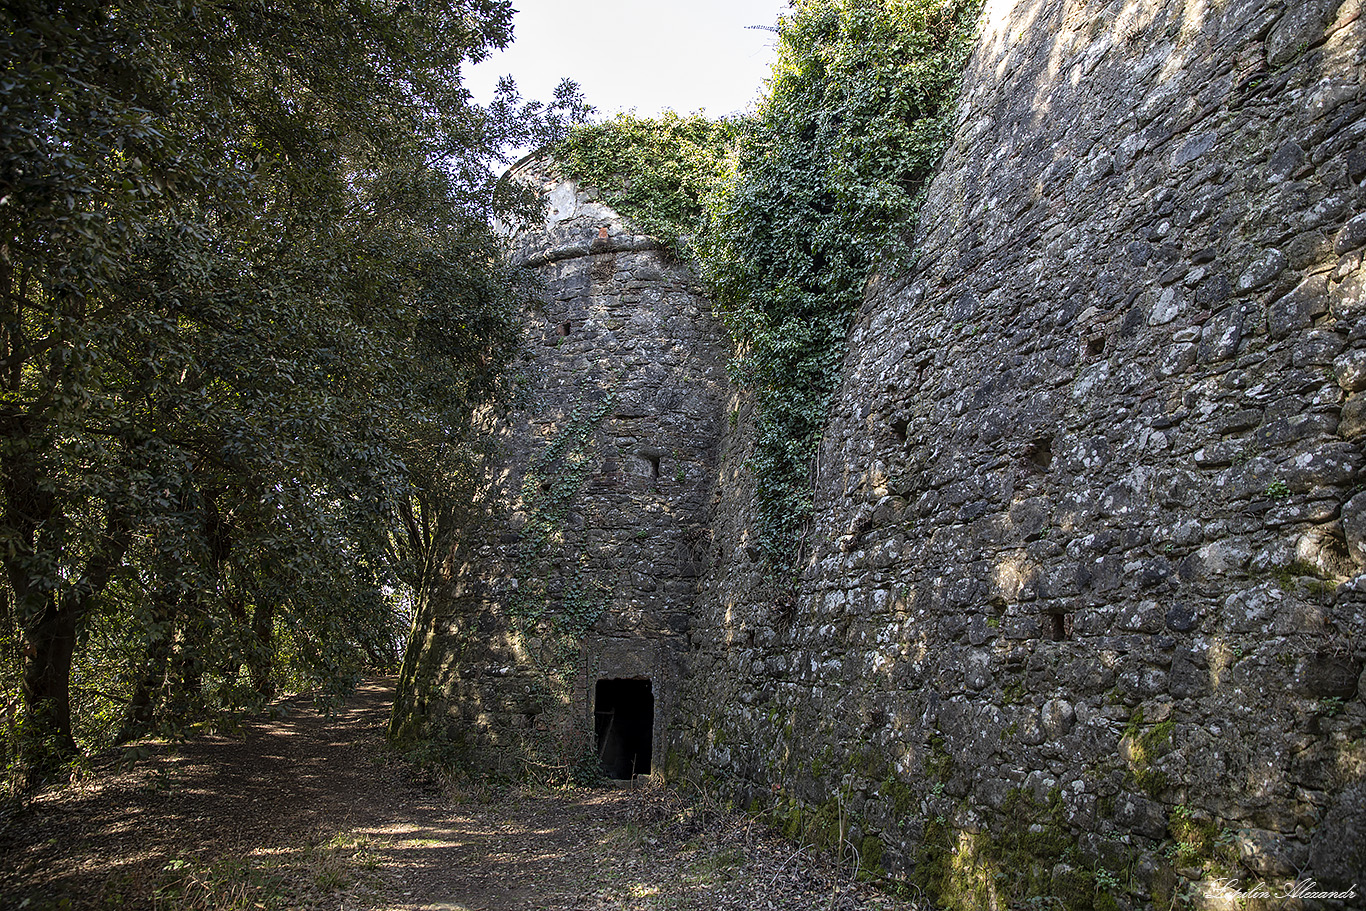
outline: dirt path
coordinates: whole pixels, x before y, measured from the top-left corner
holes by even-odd
[[[754,820],[689,804],[665,788],[601,789],[506,794],[497,798],[457,793],[420,778],[384,751],[382,736],[394,683],[386,679],[363,686],[336,717],[322,718],[301,699],[284,702],[287,715],[248,724],[240,738],[202,736],[183,744],[153,746],[153,755],[128,772],[106,762],[85,783],[43,795],[22,811],[0,820],[0,908],[56,909],[333,909],[345,911],[553,911],[756,909],[911,909],[915,906],[876,891],[769,833]]]

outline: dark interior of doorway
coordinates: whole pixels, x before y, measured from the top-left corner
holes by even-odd
[[[595,695],[595,720],[597,751],[605,775],[611,779],[628,780],[637,775],[650,774],[653,723],[653,701],[652,682],[647,679],[602,679],[597,681]]]

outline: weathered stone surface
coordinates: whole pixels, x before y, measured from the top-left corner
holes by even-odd
[[[1285,836],[1280,833],[1256,828],[1242,828],[1234,836],[1240,862],[1251,871],[1261,877],[1289,877],[1293,879],[1303,867],[1309,853],[1307,846],[1296,842],[1292,836]]]
[[[1343,227],[1336,237],[1334,249],[1337,254],[1344,254],[1366,245],[1366,213],[1362,213],[1349,220]]]
[[[513,172],[514,178],[540,184],[548,203],[546,224],[515,236],[514,259],[541,272],[546,291],[526,314],[519,405],[489,421],[499,444],[462,545],[450,557],[456,580],[420,614],[398,709],[420,723],[444,726],[472,765],[518,770],[524,762],[572,761],[594,749],[595,684],[600,680],[649,679],[654,690],[652,755],[637,757],[640,769],[663,764],[666,725],[678,696],[681,662],[691,630],[689,611],[701,575],[715,557],[706,527],[719,438],[725,422],[722,335],[689,272],[585,189],[559,177],[548,161],[532,158]]]
[[[1340,415],[1337,432],[1343,438],[1349,440],[1357,440],[1366,435],[1366,396],[1352,396],[1344,402]]]
[[[1358,267],[1339,282],[1329,286],[1330,311],[1340,320],[1354,320],[1366,315],[1366,269]]]
[[[449,643],[479,642],[456,661],[426,664],[434,712],[452,710],[492,745],[528,718],[533,678],[497,617],[513,579],[547,578],[569,591],[577,564],[611,594],[588,649],[607,673],[658,679],[657,757],[672,775],[704,776],[751,802],[775,794],[818,809],[839,793],[859,832],[884,844],[886,862],[904,873],[931,819],[970,834],[998,828],[1011,797],[1060,802],[1067,836],[1114,870],[1135,870],[1129,909],[1168,903],[1180,878],[1162,847],[1178,804],[1219,830],[1246,830],[1241,857],[1260,876],[1302,871],[1324,882],[1362,882],[1366,708],[1359,689],[1366,644],[1366,546],[1366,495],[1358,492],[1366,427],[1366,329],[1359,213],[1366,204],[1366,99],[1361,92],[1366,26],[1357,1],[1155,0],[1111,16],[1088,4],[991,3],[967,73],[957,127],[921,210],[913,271],[873,281],[849,331],[849,350],[814,474],[814,514],[794,591],[774,580],[753,544],[753,405],[744,391],[722,396],[718,331],[687,278],[581,189],[549,188],[572,236],[527,238],[521,254],[547,272],[548,300],[531,350],[542,405],[510,423],[503,499],[516,510],[523,463],[545,449],[579,400],[612,390],[618,405],[591,447],[594,470],[566,542],[538,566],[516,566],[514,544],[487,543],[478,558],[455,560],[462,593],[432,610]],[[587,703],[578,695],[564,716],[588,726]],[[945,328],[971,320],[970,344]]]
[[[1249,829],[1244,860],[1261,875],[1344,867],[1325,837],[1322,804],[1339,799],[1358,754],[1326,743],[1316,716],[1362,740],[1366,702],[1341,695],[1366,646],[1332,637],[1361,627],[1366,596],[1337,583],[1366,562],[1366,502],[1354,504],[1366,431],[1366,343],[1358,215],[1366,201],[1366,99],[1361,92],[1366,23],[1335,1],[1214,0],[1197,17],[1179,0],[1143,4],[1142,26],[1033,2],[991,5],[967,76],[957,130],[922,209],[913,273],[876,282],[850,328],[848,357],[819,458],[811,543],[792,613],[776,612],[760,563],[726,558],[707,572],[693,627],[710,631],[694,653],[676,746],[685,768],[761,792],[793,769],[819,768],[799,798],[819,806],[875,747],[910,793],[963,800],[977,830],[990,828],[1012,791],[1061,789],[1071,837],[1128,840],[1151,888],[1178,876],[1159,848],[1177,803],[1202,813],[1219,830]],[[724,554],[743,549],[752,508],[745,465],[754,427],[743,419],[729,436],[713,531]],[[863,828],[903,857],[913,857],[930,802]],[[904,517],[869,520],[875,502],[857,480],[875,464],[908,505]],[[778,675],[732,677],[731,649],[762,660],[784,656]],[[977,329],[969,346],[946,341],[944,327],[969,318]],[[764,715],[736,712],[735,694],[753,685]],[[1151,732],[1143,750],[1120,754],[1125,729]],[[1066,796],[1071,781],[1085,782],[1092,811]],[[731,751],[728,765],[709,758],[719,736]],[[831,667],[864,669],[834,683]],[[1350,834],[1342,812],[1330,824]]]
[[[1359,896],[1366,879],[1366,783],[1357,782],[1342,790],[1324,815],[1321,823],[1310,844],[1309,865],[1317,881],[1328,890],[1345,890],[1355,887]]]
[[[1271,303],[1268,313],[1268,327],[1273,338],[1282,340],[1292,332],[1311,326],[1315,318],[1327,313],[1329,308],[1328,277],[1323,274],[1305,277],[1293,290]]]
[[[1240,277],[1236,287],[1241,294],[1257,290],[1267,286],[1287,268],[1288,260],[1283,252],[1272,247],[1260,254]]]
[[[1366,387],[1366,351],[1358,349],[1347,353],[1335,359],[1333,365],[1340,387],[1349,392],[1356,392]]]
[[[1350,699],[1356,694],[1358,678],[1362,672],[1361,665],[1349,655],[1320,651],[1301,659],[1296,670],[1297,683],[1306,695],[1327,698]]]
[[[1166,832],[1167,816],[1165,809],[1154,801],[1135,795],[1125,795],[1117,801],[1114,812],[1114,823],[1149,838],[1161,839]]]
[[[1287,9],[1271,30],[1266,41],[1265,53],[1268,64],[1273,67],[1279,67],[1293,60],[1308,49],[1322,41],[1325,29],[1334,19],[1340,4],[1337,0],[1303,0]]]

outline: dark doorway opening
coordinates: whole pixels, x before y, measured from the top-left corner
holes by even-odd
[[[640,679],[603,679],[597,681],[595,695],[595,719],[597,750],[604,773],[611,779],[628,780],[637,775],[649,774],[652,743],[653,715],[652,681]]]

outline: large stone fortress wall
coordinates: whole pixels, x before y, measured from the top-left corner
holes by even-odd
[[[995,889],[1022,825],[1077,847],[1054,871],[1106,870],[1122,903],[1166,902],[1188,887],[1213,897],[1216,885],[1186,882],[1210,855],[1231,856],[1253,874],[1366,887],[1366,684],[1366,501],[1361,440],[1366,436],[1366,28],[1360,0],[991,0],[968,72],[956,133],[922,212],[918,264],[906,277],[874,282],[852,328],[844,378],[818,464],[814,530],[795,608],[782,600],[747,550],[746,421],[728,438],[714,526],[720,560],[709,569],[690,637],[690,672],[670,750],[670,771],[725,779],[746,802],[775,803],[797,829],[829,831],[833,811],[854,822],[844,838],[894,870],[933,862],[921,845],[952,847],[954,874],[980,897]]]
[[[492,420],[499,441],[485,468],[486,486],[448,566],[448,582],[417,619],[417,634],[400,693],[399,720],[433,721],[474,764],[525,772],[524,761],[551,767],[570,765],[594,747],[597,680],[648,681],[653,690],[653,745],[659,745],[675,694],[686,629],[706,547],[703,539],[721,429],[724,376],[721,335],[689,275],[655,240],[635,233],[590,192],[558,176],[546,161],[532,158],[515,168],[511,177],[538,185],[549,202],[544,226],[517,234],[514,257],[544,278],[544,292],[526,316],[516,407]]]

